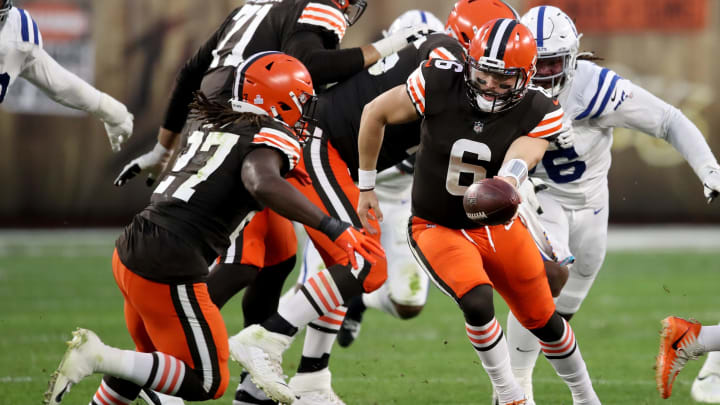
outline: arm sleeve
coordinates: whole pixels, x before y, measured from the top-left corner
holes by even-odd
[[[110,124],[116,125],[125,121],[129,113],[124,105],[113,98],[95,88],[71,72],[65,69],[51,57],[48,53],[37,45],[30,53],[26,64],[21,76],[35,85],[55,101],[63,105],[90,113]]]
[[[165,114],[163,128],[177,133],[181,132],[187,118],[189,111],[189,105],[193,98],[193,93],[199,89],[203,78],[213,60],[213,50],[217,48],[220,38],[226,27],[233,20],[233,16],[238,12],[239,8],[232,12],[220,27],[193,56],[185,64],[177,75],[175,84]]]
[[[300,31],[293,34],[286,44],[284,52],[297,58],[307,67],[316,86],[343,80],[363,70],[364,66],[364,59],[360,48],[338,49],[326,49],[323,38],[319,33],[308,31]]]
[[[702,133],[681,111],[665,102],[644,89],[624,79],[623,89],[628,96],[622,100],[612,112],[600,117],[597,123],[604,127],[622,127],[641,131],[645,133],[664,140],[671,144],[686,160],[698,176],[702,179],[703,168],[709,166],[717,166],[717,162]]]

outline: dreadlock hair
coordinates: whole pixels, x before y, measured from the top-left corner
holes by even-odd
[[[229,104],[211,100],[201,91],[195,91],[193,100],[189,106],[191,109],[190,117],[201,121],[205,124],[211,124],[215,129],[219,129],[238,120],[245,120],[256,126],[260,126],[261,115],[248,112],[238,112],[232,109]]]
[[[582,52],[577,56],[577,60],[583,60],[595,62],[596,61],[600,61],[604,60],[604,58],[597,56],[592,51],[588,51],[586,52]]]

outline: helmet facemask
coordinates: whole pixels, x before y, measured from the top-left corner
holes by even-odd
[[[470,56],[466,73],[466,78],[471,104],[480,111],[494,113],[509,109],[518,103],[526,93],[528,80],[533,75],[528,75],[523,68],[505,68],[503,60],[482,57],[477,61]]]
[[[360,18],[364,12],[367,6],[367,0],[332,0],[343,12],[343,14],[349,26],[351,26],[357,22]]]
[[[578,53],[577,48],[561,50],[556,52],[544,52],[539,54],[537,64],[537,72],[533,78],[533,83],[550,91],[553,97],[557,96],[572,79],[575,73]]]
[[[301,114],[300,116],[292,127],[301,143],[306,142],[311,136],[310,129],[310,125],[317,125],[315,114],[317,107],[318,97],[314,94],[309,94],[304,92],[297,96],[292,92],[290,92],[290,97],[295,103]]]

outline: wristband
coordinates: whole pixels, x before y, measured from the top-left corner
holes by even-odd
[[[375,187],[377,172],[377,170],[369,170],[371,171],[359,169],[358,172],[358,187],[360,191],[369,191],[374,189]]]
[[[498,176],[507,177],[511,177],[515,179],[517,184],[517,188],[519,188],[523,182],[527,179],[528,175],[528,169],[527,164],[524,160],[520,159],[512,159],[507,162],[503,164],[498,173]]]
[[[334,217],[326,216],[321,221],[317,229],[329,237],[333,241],[334,241],[350,226]]]

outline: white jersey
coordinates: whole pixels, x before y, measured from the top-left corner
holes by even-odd
[[[14,81],[18,77],[22,76],[34,59],[33,55],[36,50],[42,49],[42,37],[36,23],[26,11],[13,7],[10,11],[6,22],[0,31],[0,104],[4,99],[8,88]]]
[[[701,133],[680,111],[609,69],[601,67],[589,61],[578,61],[576,73],[572,81],[559,95],[559,100],[565,112],[565,123],[574,133],[574,146],[565,150],[552,143],[542,160],[537,166],[532,176],[542,179],[550,187],[547,191],[566,209],[575,210],[589,207],[600,209],[606,205],[607,178],[611,162],[612,133],[614,127],[623,127],[637,130],[668,141],[682,154],[699,176],[703,166],[717,164]]]

